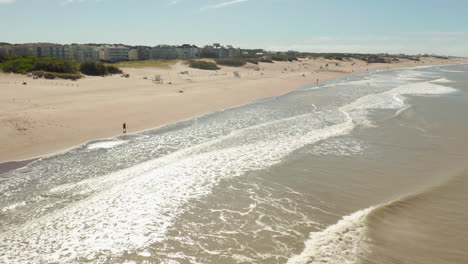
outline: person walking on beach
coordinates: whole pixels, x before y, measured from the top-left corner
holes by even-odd
[[[126,131],[126,123],[123,123],[123,132],[125,135]]]

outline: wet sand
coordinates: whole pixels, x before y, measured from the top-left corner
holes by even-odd
[[[35,160],[36,159],[32,159],[30,160],[16,161],[0,163],[0,174],[6,173],[6,172],[20,168],[25,166],[31,162]]]

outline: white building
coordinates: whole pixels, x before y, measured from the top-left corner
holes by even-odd
[[[99,51],[99,59],[102,61],[110,62],[127,61],[129,60],[129,53],[130,49],[126,47],[122,46],[102,46]]]
[[[139,60],[138,51],[138,49],[134,48],[132,49],[130,49],[128,55],[128,60],[132,61],[136,61]]]

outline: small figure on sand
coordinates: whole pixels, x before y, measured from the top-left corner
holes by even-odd
[[[126,131],[126,123],[123,123],[123,132],[125,135]]]

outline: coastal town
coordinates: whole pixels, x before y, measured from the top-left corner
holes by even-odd
[[[71,60],[79,62],[91,61],[100,62],[140,61],[144,60],[161,59],[185,59],[214,58],[221,59],[243,55],[248,55],[251,50],[247,51],[240,48],[236,48],[231,45],[224,46],[219,43],[215,43],[201,47],[189,44],[177,45],[158,45],[153,47],[145,46],[112,45],[104,44],[77,44],[65,45],[50,43],[36,43],[18,44],[0,43],[0,52],[7,55],[28,56],[32,56],[40,58],[44,58],[48,57]],[[258,55],[282,55],[295,56],[301,54],[296,51],[276,52],[266,51],[259,49],[253,51]]]

